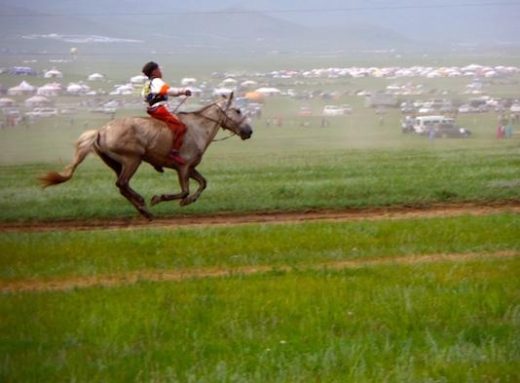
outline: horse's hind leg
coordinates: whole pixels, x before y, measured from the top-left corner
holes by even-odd
[[[129,185],[130,180],[137,170],[141,162],[140,158],[126,158],[121,164],[121,170],[119,173],[116,185],[119,189],[121,194],[138,210],[141,215],[148,219],[152,219],[153,215],[147,210],[145,203],[144,198],[132,189]]]
[[[178,177],[179,183],[181,187],[181,192],[174,194],[170,194],[154,195],[151,200],[151,206],[155,205],[161,202],[170,201],[184,198],[189,195],[189,170],[185,168],[181,168],[178,172]]]
[[[111,168],[113,169],[119,179],[121,176],[121,172],[122,174],[123,167],[122,163],[116,160],[105,153],[100,151],[97,151],[97,153],[102,160]],[[143,198],[137,193],[130,188],[128,186],[128,188],[132,193],[133,191],[132,197],[136,199],[140,204],[144,204],[145,203]]]

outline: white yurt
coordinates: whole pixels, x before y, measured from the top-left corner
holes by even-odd
[[[241,83],[240,84],[241,87],[246,88],[251,88],[256,86],[259,84],[255,81],[251,80],[246,80]]]
[[[34,93],[34,92],[36,88],[25,81],[23,81],[18,85],[9,89],[8,90],[8,94],[14,96],[19,95],[30,94]]]
[[[181,79],[181,85],[184,86],[191,86],[196,84],[197,80],[194,78],[188,77],[184,77],[186,78]]]
[[[271,87],[262,87],[257,89],[256,88],[255,92],[259,93],[265,96],[271,96],[280,95],[281,93],[281,91],[279,89]]]
[[[89,80],[87,81],[100,81],[105,79],[105,76],[99,73],[92,73],[94,74],[90,74],[87,79]]]
[[[41,107],[48,106],[52,104],[51,100],[43,96],[38,96],[36,95],[25,100],[25,106],[30,107],[28,108]]]
[[[146,76],[142,75],[137,75],[130,78],[130,83],[135,84],[144,84],[144,82],[148,79]]]
[[[44,78],[63,78],[63,76],[62,72],[54,68],[44,73]]]
[[[57,83],[50,83],[42,86],[38,88],[36,94],[40,96],[50,97],[54,97],[59,95],[62,91],[62,87],[61,84]]]
[[[213,91],[213,95],[218,96],[229,96],[233,91],[233,89],[229,88],[222,87],[220,88],[215,88]]]
[[[227,78],[223,80],[221,84],[222,87],[231,87],[236,85],[238,81],[233,78]]]
[[[116,85],[114,90],[111,93],[110,91],[110,95],[131,95],[134,93],[134,89],[133,85],[129,83],[129,84],[120,85]]]
[[[90,91],[90,87],[84,84],[74,83],[70,83],[67,87],[66,92],[73,95],[78,95],[85,94]]]
[[[0,98],[0,106],[1,108],[8,107],[12,107],[15,105],[15,101],[14,100],[10,98],[4,97],[5,98]]]

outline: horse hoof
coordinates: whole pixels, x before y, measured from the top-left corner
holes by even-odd
[[[153,214],[152,214],[149,212],[145,210],[141,210],[139,211],[143,217],[149,221],[152,221],[154,218]]]

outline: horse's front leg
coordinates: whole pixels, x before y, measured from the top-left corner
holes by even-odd
[[[155,205],[161,202],[170,201],[184,198],[189,195],[189,171],[187,167],[184,167],[176,171],[178,174],[178,180],[181,187],[181,192],[174,194],[170,194],[154,195],[151,200],[151,206]]]
[[[195,193],[192,194],[185,197],[180,201],[180,206],[184,206],[188,205],[197,201],[201,194],[206,188],[207,186],[207,181],[196,169],[192,168],[188,176],[198,182],[199,186]]]

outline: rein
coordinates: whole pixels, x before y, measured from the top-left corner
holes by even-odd
[[[213,139],[212,142],[217,142],[226,140],[230,138],[231,138],[237,134],[233,132],[231,134],[225,137],[217,139]]]
[[[222,126],[225,121],[229,120],[239,126],[246,117],[244,115],[244,119],[243,119],[238,123],[234,121],[229,117],[226,114],[229,107],[229,105],[225,110],[216,102],[208,106],[209,107],[214,105],[218,107],[219,109],[223,114],[223,118],[219,119],[215,119],[207,116],[201,113],[199,115],[204,118],[211,121],[215,122],[215,128],[219,126]],[[231,134],[229,136],[218,139],[213,139],[212,142],[224,141],[238,134],[231,130]]]
[[[176,113],[176,112],[188,98],[189,97],[184,97],[184,98],[175,108],[172,113]]]

